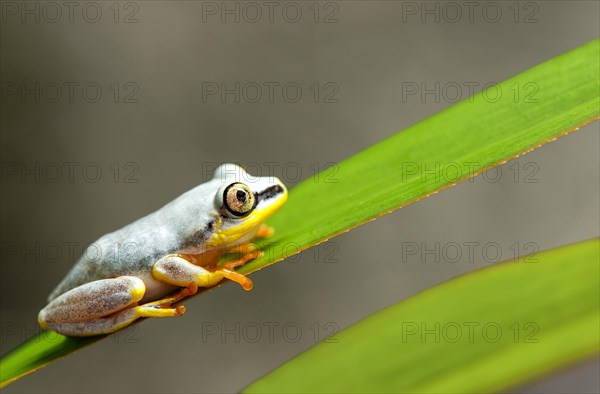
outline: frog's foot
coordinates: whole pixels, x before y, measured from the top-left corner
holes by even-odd
[[[153,314],[172,313],[172,316],[179,316],[185,313],[186,308],[182,304],[174,308],[171,308],[172,304],[197,293],[198,289],[198,285],[195,283],[191,283],[190,285],[178,292],[166,298],[141,305],[136,308],[139,308],[138,313],[139,317],[163,317],[161,316],[155,316]],[[168,312],[163,312],[164,310],[168,310]]]
[[[255,236],[261,238],[267,238],[273,236],[273,235],[275,231],[273,227],[267,226],[267,225],[263,223],[259,228]]]
[[[250,260],[258,258],[263,256],[265,252],[258,250],[257,250],[244,254],[241,258],[224,262],[215,269],[217,270],[222,268],[232,270],[245,264]]]
[[[251,279],[244,275],[234,270],[236,268],[243,265],[250,260],[258,258],[263,256],[265,252],[259,251],[255,251],[248,253],[244,254],[241,258],[225,262],[214,269],[213,272],[222,272],[225,277],[240,284],[247,291],[253,289],[253,283]]]

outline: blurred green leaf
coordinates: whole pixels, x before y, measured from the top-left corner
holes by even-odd
[[[250,273],[349,230],[359,225],[423,198],[553,140],[598,118],[600,111],[599,91],[600,87],[599,40],[595,40],[526,71],[443,111],[302,182],[291,190],[288,203],[268,223],[277,229],[274,237],[260,244],[266,255],[241,267],[240,272]],[[0,387],[46,364],[98,339],[65,339],[48,344],[41,333],[0,359]]]
[[[600,348],[600,263],[600,244],[598,238],[537,254],[524,261],[519,259],[476,271],[437,286],[377,313],[334,336],[334,343],[320,343],[246,388],[248,393],[372,392],[417,393],[457,393],[499,391],[578,359],[598,352]]]

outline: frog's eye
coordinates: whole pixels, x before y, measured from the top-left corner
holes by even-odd
[[[222,201],[223,210],[226,215],[235,218],[239,218],[247,216],[255,207],[257,202],[255,196],[247,185],[237,182],[229,185],[223,190]]]

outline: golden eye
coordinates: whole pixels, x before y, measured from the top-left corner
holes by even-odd
[[[249,187],[242,183],[232,183],[223,191],[223,204],[227,212],[237,217],[243,217],[249,214],[255,207],[256,199]]]

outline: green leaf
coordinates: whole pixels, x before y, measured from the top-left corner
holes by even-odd
[[[240,272],[251,272],[284,258],[292,251],[299,251],[416,201],[543,145],[598,118],[600,111],[600,40],[595,40],[522,73],[459,103],[341,162],[337,166],[301,183],[294,188],[285,207],[269,222],[278,231],[265,250],[266,256],[244,266]],[[500,99],[493,99],[498,91]]]
[[[360,392],[447,393],[499,391],[578,359],[598,352],[600,348],[600,298],[599,277],[600,241],[595,239],[540,253],[529,260],[516,260],[473,272],[444,283],[379,312],[335,335],[333,343],[320,343],[251,385],[245,392],[251,393],[320,392]]]
[[[242,267],[239,272],[250,273],[408,204],[431,195],[458,182],[542,145],[598,118],[600,111],[599,91],[600,87],[600,40],[595,40],[522,73],[447,109],[338,164],[299,184],[291,190],[288,203],[269,222],[276,230],[275,237],[260,244],[266,255]],[[97,339],[78,340],[66,338],[49,344],[40,336],[36,336],[1,359],[0,386],[20,377]]]
[[[43,331],[34,336],[6,355],[0,360],[0,388],[9,384],[21,377],[33,372],[38,369],[104,337],[88,338],[75,338],[67,337],[51,331]]]

